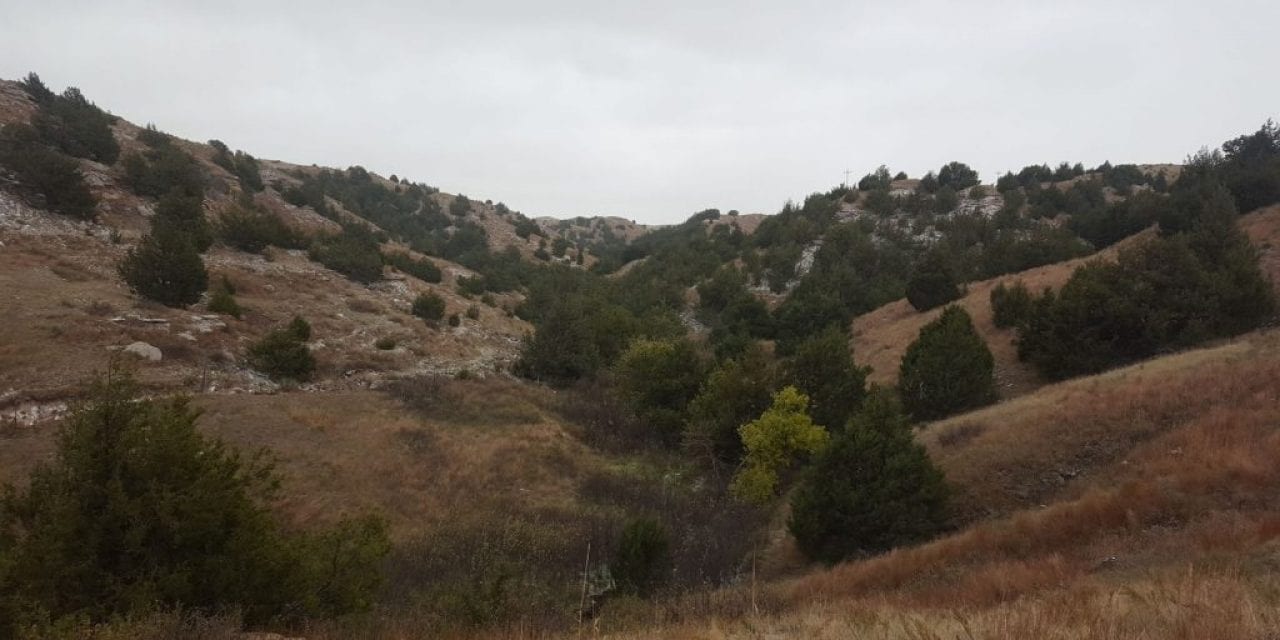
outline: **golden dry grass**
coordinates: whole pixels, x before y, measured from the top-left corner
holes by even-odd
[[[1014,331],[994,327],[989,300],[991,290],[1001,282],[1022,281],[1033,293],[1048,288],[1056,289],[1066,282],[1077,267],[1093,259],[1113,259],[1121,248],[1150,237],[1153,232],[1149,230],[1091,256],[969,284],[966,295],[956,302],[972,316],[976,328],[992,352],[995,361],[998,389],[1002,398],[1015,397],[1040,387],[1044,382],[1032,368],[1017,359]],[[904,298],[853,319],[851,330],[853,355],[858,364],[873,367],[868,381],[890,385],[896,383],[901,358],[922,327],[940,314],[941,308],[922,313],[915,311]],[[1240,218],[1240,225],[1258,250],[1261,267],[1280,291],[1280,204],[1252,212]]]

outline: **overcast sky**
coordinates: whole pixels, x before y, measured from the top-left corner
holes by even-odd
[[[112,113],[194,140],[217,138],[260,157],[341,167],[358,164],[482,199],[500,200],[532,216],[618,215],[644,222],[675,222],[705,207],[772,213],[788,200],[841,183],[846,168],[862,175],[882,163],[916,176],[949,160],[967,161],[990,182],[998,172],[1040,162],[1177,162],[1198,148],[1257,128],[1266,118],[1280,116],[1280,2],[1273,0],[1051,2],[682,0],[673,2],[546,1],[390,2],[77,2],[0,0],[0,77],[15,79],[34,69],[55,89],[74,84]]]

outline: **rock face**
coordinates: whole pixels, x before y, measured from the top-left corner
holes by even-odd
[[[122,351],[133,354],[149,361],[157,362],[163,359],[162,353],[160,349],[148,343],[139,341],[126,346]]]

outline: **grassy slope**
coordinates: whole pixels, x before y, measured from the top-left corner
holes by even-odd
[[[1126,240],[1094,255],[969,284],[967,294],[955,303],[965,308],[973,318],[977,329],[989,346],[995,359],[997,380],[1001,397],[1009,398],[1037,389],[1044,383],[1032,368],[1018,361],[1013,331],[994,327],[989,301],[990,292],[998,283],[1022,280],[1034,293],[1047,287],[1056,289],[1067,281],[1076,267],[1094,259],[1113,259],[1119,249],[1133,242],[1140,242],[1152,232],[1148,231]],[[896,384],[899,363],[908,346],[917,336],[921,327],[937,317],[941,308],[922,313],[915,311],[903,298],[854,319],[851,330],[854,358],[859,364],[872,367],[871,383]],[[1272,206],[1241,217],[1241,225],[1259,250],[1262,266],[1276,284],[1280,284],[1280,206]]]
[[[1257,637],[1280,630],[1275,562],[1280,531],[1280,330],[1272,329],[1223,345],[1181,353],[1097,376],[1054,385],[997,406],[929,426],[921,437],[960,491],[972,525],[931,543],[765,586],[756,597],[763,613],[751,614],[750,594],[740,591],[683,603],[684,614],[699,620],[634,633],[636,637],[711,638],[807,636],[812,637],[931,638],[972,637],[1137,638]]]

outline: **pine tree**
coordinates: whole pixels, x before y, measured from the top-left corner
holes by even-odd
[[[646,597],[665,582],[670,570],[670,544],[666,530],[658,520],[651,518],[639,518],[628,523],[624,529],[612,562],[609,567],[618,589],[622,593]]]
[[[388,549],[384,526],[375,520],[348,521],[319,536],[285,534],[267,507],[279,482],[265,456],[244,456],[197,431],[198,412],[185,398],[141,399],[134,380],[117,368],[95,383],[87,403],[76,410],[61,429],[55,459],[36,468],[25,488],[12,491],[0,508],[0,547],[8,545],[8,566],[0,567],[0,637],[13,637],[20,627],[70,619],[96,622],[119,616],[141,616],[158,609],[180,608],[209,614],[238,609],[251,625],[298,615],[337,613],[367,608],[378,581],[378,565]]]
[[[815,423],[833,431],[842,429],[849,418],[857,409],[865,395],[865,381],[868,370],[856,366],[851,355],[847,336],[836,327],[831,326],[801,342],[784,365],[784,379],[810,398],[809,412]]]
[[[757,345],[747,348],[740,356],[727,360],[712,372],[689,408],[690,419],[684,433],[684,445],[687,450],[700,454],[709,453],[713,460],[735,465],[743,454],[742,442],[737,429],[758,416],[769,407],[775,379],[774,369],[767,355]]]
[[[208,276],[199,253],[185,234],[161,227],[145,237],[125,256],[117,270],[133,292],[146,298],[171,307],[186,307],[198,301],[208,286]]]
[[[942,473],[934,466],[923,447],[914,441],[908,420],[890,393],[879,391],[873,393],[845,430],[836,434],[827,448],[804,473],[792,497],[789,529],[802,552],[812,559],[830,563],[928,539],[945,528],[947,489]]]
[[[917,420],[936,419],[995,401],[994,360],[988,348],[974,328],[970,316],[960,307],[950,306],[939,317],[922,328],[917,339],[909,346],[901,362],[899,388],[903,403],[909,414]]]
[[[907,283],[906,296],[910,304],[918,311],[927,311],[957,299],[963,294],[957,281],[957,277],[945,256],[940,251],[930,251],[916,267]]]

